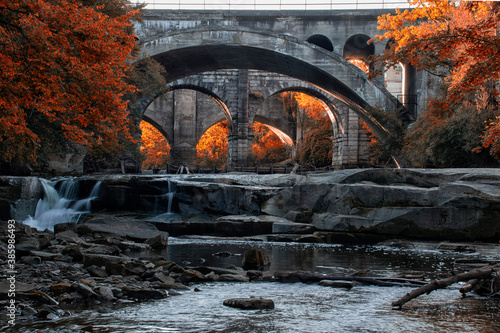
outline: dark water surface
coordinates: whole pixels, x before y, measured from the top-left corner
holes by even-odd
[[[26,323],[17,332],[247,332],[478,332],[483,333],[500,332],[500,301],[476,296],[462,298],[457,285],[425,295],[411,301],[400,310],[393,310],[390,304],[413,289],[408,287],[357,286],[350,290],[322,287],[315,284],[263,282],[247,283],[216,283],[198,284],[199,292],[192,290],[161,300],[135,304],[105,314],[92,311],[87,311],[54,321]],[[368,275],[393,276],[423,274],[428,278],[448,277],[451,270],[465,269],[463,263],[479,259],[498,260],[498,249],[469,253],[444,252],[435,250],[435,243],[417,243],[414,248],[398,248],[382,246],[371,247],[284,243],[270,243],[228,240],[202,240],[171,238],[166,259],[190,265],[222,266],[240,265],[243,251],[252,248],[261,248],[271,259],[270,272],[281,270],[303,270],[341,275],[348,275],[363,269],[370,269]],[[275,310],[245,311],[226,307],[221,304],[226,298],[251,296],[271,298],[275,301]]]

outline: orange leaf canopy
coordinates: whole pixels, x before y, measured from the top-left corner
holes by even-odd
[[[87,7],[77,0],[4,0],[0,5],[0,149],[3,161],[34,159],[41,136],[47,135],[36,126],[35,118],[51,123],[53,129],[69,141],[90,146],[101,143],[105,138],[116,137],[121,132],[130,137],[127,128],[127,104],[121,99],[125,93],[134,89],[123,81],[130,66],[127,61],[135,44],[135,37],[130,33],[132,12],[114,17],[99,12],[99,7]]]
[[[410,4],[415,8],[403,11],[397,10],[395,15],[387,14],[379,17],[379,29],[387,31],[376,39],[389,41],[391,46],[384,54],[375,59],[389,67],[393,66],[400,62],[413,64],[418,69],[425,69],[444,77],[449,87],[450,97],[453,101],[462,100],[471,93],[476,93],[488,80],[500,80],[500,63],[499,59],[500,49],[500,1],[451,1],[433,0],[429,1],[411,0]]]

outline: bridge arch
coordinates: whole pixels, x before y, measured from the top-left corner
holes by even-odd
[[[359,59],[369,64],[371,56],[375,55],[375,47],[373,43],[368,44],[368,41],[372,38],[364,34],[355,34],[347,39],[344,45],[343,55],[344,59],[349,60]]]
[[[155,120],[145,115],[143,115],[142,120],[148,123],[160,132],[168,143],[170,144],[171,142],[170,136],[169,135],[159,123]]]
[[[306,41],[312,44],[319,46],[328,51],[333,52],[334,48],[333,44],[329,38],[323,35],[319,34],[315,34],[307,38]]]
[[[315,85],[348,105],[371,127],[377,135],[385,137],[391,134],[367,111],[371,107],[378,106],[388,110],[395,110],[399,102],[384,88],[382,83],[376,81],[370,82],[362,71],[348,64],[346,60],[336,54],[310,45],[290,36],[248,31],[231,27],[227,30],[218,30],[196,29],[178,32],[144,43],[143,49],[167,68],[166,78],[168,82],[202,72],[228,68],[243,69],[254,69],[283,74]]]
[[[199,84],[193,85],[195,84],[179,84],[177,85],[173,85],[169,87],[169,91],[182,90],[190,90],[197,91],[207,96],[213,100],[220,108],[223,113],[226,121],[228,121],[230,128],[233,121],[232,116],[226,103],[217,95],[210,89],[203,86]],[[209,127],[220,121],[221,120],[217,120],[212,123]]]

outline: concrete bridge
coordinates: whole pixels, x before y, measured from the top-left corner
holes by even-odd
[[[386,45],[366,43],[377,33],[377,17],[389,10],[327,11],[286,11],[272,12],[250,11],[203,11],[149,10],[136,29],[142,49],[166,67],[166,79],[171,90],[163,97],[153,96],[144,102],[143,119],[155,125],[168,138],[174,163],[186,162],[192,164],[196,161],[196,144],[201,136],[210,126],[223,119],[228,120],[231,130],[229,137],[229,167],[245,166],[252,142],[251,123],[258,121],[268,125],[288,143],[295,140],[293,127],[286,118],[272,110],[270,98],[283,91],[298,91],[307,93],[321,101],[329,114],[332,124],[333,165],[339,167],[353,166],[363,162],[366,154],[358,120],[362,118],[379,137],[391,135],[370,112],[373,107],[394,113],[401,104],[385,87],[383,80],[368,82],[366,73],[348,61],[360,60],[370,68],[369,56],[382,51]],[[417,92],[417,82],[414,70],[405,65],[405,80],[400,95],[413,97]],[[407,111],[412,111],[412,105],[407,103]]]

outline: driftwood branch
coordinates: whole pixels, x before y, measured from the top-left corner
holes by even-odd
[[[421,295],[430,293],[435,290],[445,288],[452,284],[463,281],[470,281],[476,279],[485,279],[490,278],[495,269],[494,267],[488,267],[490,268],[476,270],[460,274],[447,278],[436,281],[432,281],[429,283],[419,288],[412,291],[397,301],[393,302],[391,306],[401,308],[404,304],[413,299]],[[468,288],[464,289],[467,290]]]

